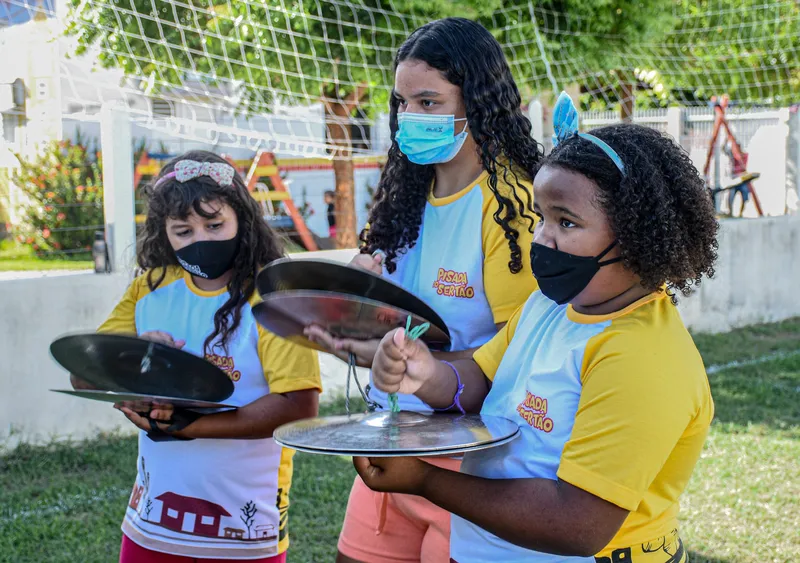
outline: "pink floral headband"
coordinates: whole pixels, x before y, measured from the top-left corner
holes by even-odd
[[[235,172],[233,167],[225,163],[205,162],[199,162],[191,160],[182,160],[176,163],[173,171],[165,175],[159,179],[154,188],[155,190],[166,181],[173,178],[182,183],[203,176],[208,176],[218,184],[223,187],[232,185]]]

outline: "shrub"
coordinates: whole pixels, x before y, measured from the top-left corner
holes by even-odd
[[[14,229],[16,238],[21,243],[31,247],[38,253],[72,254],[90,251],[95,231],[103,228],[104,222],[101,165],[97,152],[88,148],[79,137],[74,141],[53,141],[47,145],[37,158],[29,161],[18,155],[20,166],[12,181],[27,195],[27,201],[22,207],[23,222]]]

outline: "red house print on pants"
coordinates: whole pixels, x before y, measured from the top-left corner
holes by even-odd
[[[231,516],[222,506],[202,499],[179,495],[170,491],[157,497],[162,503],[161,515],[159,525],[176,532],[209,537],[218,537],[220,532],[221,516]],[[183,529],[185,518],[190,515],[194,517],[194,523],[191,531]]]

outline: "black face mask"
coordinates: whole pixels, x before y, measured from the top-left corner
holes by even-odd
[[[215,279],[220,277],[228,271],[232,266],[238,250],[239,236],[227,240],[215,241],[199,241],[191,244],[175,252],[179,263],[183,269],[193,275],[207,279]]]
[[[621,257],[599,262],[617,243],[616,241],[595,257],[577,256],[536,243],[531,245],[531,263],[533,273],[543,294],[560,305],[567,303],[585,289],[591,280],[601,267],[620,261]]]

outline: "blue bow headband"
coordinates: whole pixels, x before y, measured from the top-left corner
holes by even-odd
[[[613,162],[624,177],[625,173],[625,168],[621,159],[614,149],[600,139],[588,133],[580,133],[578,130],[578,113],[569,95],[565,92],[561,92],[554,109],[553,118],[554,131],[553,140],[553,147],[557,146],[561,142],[576,134],[580,137],[591,142],[601,149]]]

